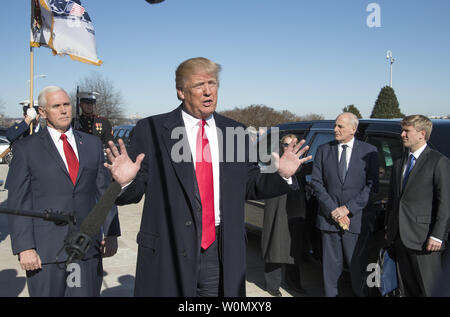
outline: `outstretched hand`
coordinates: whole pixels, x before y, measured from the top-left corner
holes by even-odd
[[[127,150],[121,138],[118,140],[120,152],[111,140],[108,143],[110,147],[106,149],[107,157],[111,164],[105,163],[104,162],[104,166],[111,172],[113,179],[123,187],[133,181],[137,174],[140,168],[142,162],[145,156],[146,155],[142,153],[138,155],[135,162],[132,161],[128,155]]]
[[[300,158],[309,148],[309,146],[305,146],[301,148],[306,141],[303,139],[297,143],[297,139],[294,139],[285,150],[281,158],[276,152],[272,153],[275,159],[275,162],[279,175],[285,178],[288,178],[295,174],[300,165],[312,159],[312,156],[310,155],[304,158]]]

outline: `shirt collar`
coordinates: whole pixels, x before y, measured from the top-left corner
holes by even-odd
[[[182,117],[187,131],[191,131],[193,128],[197,126],[201,119],[199,119],[191,115],[182,109]],[[212,114],[207,118],[205,119],[207,126],[211,128],[215,126],[215,123],[213,114]]]
[[[408,158],[411,153],[414,157],[415,157],[416,161],[425,149],[427,145],[426,142],[425,144],[414,152],[409,151]]]
[[[340,143],[339,145],[342,149],[342,145],[344,145],[344,144],[348,146],[349,149],[352,149],[353,147],[355,138],[353,137],[349,142],[345,143]]]
[[[59,141],[62,133],[51,127],[47,126],[47,128],[52,139],[55,143]],[[69,142],[74,138],[73,130],[72,129],[70,125],[69,128],[65,133]]]

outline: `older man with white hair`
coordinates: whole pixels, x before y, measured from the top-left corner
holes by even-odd
[[[379,167],[376,147],[356,139],[355,135],[358,125],[358,118],[353,114],[345,111],[336,118],[334,131],[335,140],[320,146],[317,151],[314,159],[311,183],[319,203],[319,210],[317,220],[317,227],[321,230],[323,251],[323,268],[325,296],[338,296],[338,281],[343,270],[344,258],[350,270],[353,290],[357,296],[364,296],[364,289],[365,281],[364,274],[367,256],[367,242],[374,227],[375,213],[373,206],[373,199],[378,187],[378,171]]]
[[[17,141],[14,145],[14,156],[10,166],[5,186],[8,190],[7,206],[12,209],[41,211],[50,210],[61,212],[73,212],[79,227],[108,186],[111,178],[108,172],[103,166],[104,158],[100,138],[78,131],[73,131],[70,125],[72,112],[69,96],[62,88],[51,86],[43,89],[38,98],[40,115],[46,120],[46,127],[39,133]],[[70,229],[75,230],[80,229],[57,225],[48,221],[17,216],[9,216],[9,224],[13,254],[18,255],[21,268],[26,271],[29,296],[99,296],[103,277],[102,256],[111,256],[117,251],[117,237],[120,231],[116,207],[109,214],[103,228],[104,238],[100,233],[94,237],[90,248],[83,259],[75,262],[73,276],[68,278],[72,271],[66,271],[64,264],[68,256],[63,249],[64,241]]]

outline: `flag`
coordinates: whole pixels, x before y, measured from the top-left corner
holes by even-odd
[[[74,60],[99,66],[103,62],[97,58],[95,39],[95,33],[93,25],[89,15],[79,0],[31,0],[31,38],[30,45],[33,47],[45,46],[51,48],[54,55],[68,55]]]

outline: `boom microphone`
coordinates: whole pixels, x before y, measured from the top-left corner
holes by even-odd
[[[68,264],[76,260],[81,260],[85,255],[91,244],[92,239],[99,231],[115,201],[121,190],[121,185],[113,181],[89,214],[83,221],[80,227],[80,232],[73,232],[65,239],[65,249],[68,256],[66,264]]]

